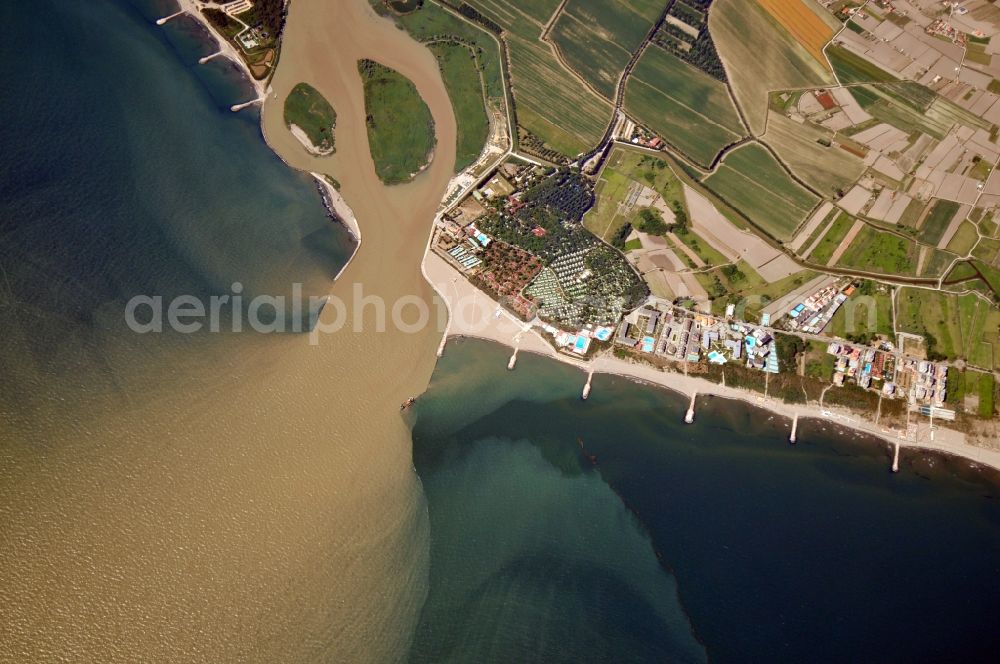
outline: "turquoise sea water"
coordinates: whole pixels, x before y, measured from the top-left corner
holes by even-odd
[[[232,282],[241,282],[245,294],[290,294],[294,282],[302,283],[304,294],[323,293],[354,247],[348,233],[328,219],[312,178],[289,170],[263,142],[255,108],[232,114],[228,106],[252,97],[252,88],[223,57],[199,66],[197,59],[216,50],[214,39],[191,19],[177,18],[158,28],[152,22],[177,6],[164,0],[5,3],[0,10],[6,36],[0,48],[6,67],[0,86],[0,319],[4,332],[0,364],[12,379],[0,383],[0,410],[29,424],[35,408],[68,399],[79,402],[102,392],[161,378],[145,370],[157,359],[182,363],[191,353],[175,353],[175,349],[218,342],[201,335],[196,339],[167,335],[138,337],[126,329],[122,312],[129,297],[142,294],[206,296],[229,292]]]
[[[509,350],[482,341],[451,342],[417,411],[413,457],[427,494],[431,523],[431,590],[415,640],[413,661],[746,661],[988,661],[995,655],[993,634],[1000,618],[1000,505],[995,472],[967,470],[968,462],[905,452],[900,474],[891,474],[887,445],[844,432],[823,431],[818,421],[801,421],[798,445],[787,444],[787,424],[763,411],[720,399],[701,399],[696,425],[682,424],[686,403],[680,395],[607,376],[597,376],[588,402],[578,398],[585,377],[577,370],[525,354],[513,372],[505,370]]]

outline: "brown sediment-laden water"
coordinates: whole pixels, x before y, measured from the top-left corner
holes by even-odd
[[[110,334],[121,326],[121,301],[80,314],[93,329],[101,360],[84,368],[108,380],[42,371],[32,352],[61,353],[70,365],[81,351],[71,344],[43,349],[8,329],[0,365],[6,384],[0,396],[0,566],[0,660],[153,661],[391,661],[405,656],[427,589],[428,531],[425,499],[412,465],[410,432],[399,404],[423,391],[430,377],[440,334],[436,313],[417,332],[401,332],[389,321],[380,333],[373,307],[364,310],[361,329],[319,335],[315,345],[307,334],[226,334],[167,341]],[[364,243],[335,283],[312,278],[312,285],[344,300],[349,323],[355,289],[390,306],[404,297],[430,303],[432,294],[419,265],[435,212],[452,172],[456,125],[436,61],[428,50],[373,12],[363,0],[296,0],[290,8],[281,57],[261,118],[267,141],[290,166],[335,176],[360,225]],[[438,140],[433,163],[410,183],[387,187],[377,179],[368,149],[363,92],[356,61],[372,58],[409,77],[432,112]],[[312,84],[337,109],[337,155],[320,159],[306,154],[281,120],[284,96],[300,80]],[[195,269],[209,258],[232,257],[256,242],[212,228],[212,215],[192,223],[172,246]],[[148,153],[134,161],[145,175],[121,179],[122,186],[183,202],[200,194],[190,188],[167,192],[175,170],[155,161],[170,155]],[[3,316],[19,314],[40,330],[47,322],[18,301],[22,266],[4,256]],[[234,151],[230,161],[205,166],[203,173],[244,169],[241,177],[253,178],[260,166]],[[287,207],[273,211],[275,234],[258,242],[292,245],[299,239],[281,225]],[[155,94],[174,95],[177,82],[147,77],[134,85]],[[116,20],[148,30],[128,7],[115,7]],[[80,32],[99,31],[81,16],[52,15],[58,25],[83,22]],[[134,147],[156,139],[157,129],[125,135]],[[136,110],[108,102],[105,112],[134,119]],[[88,294],[70,282],[62,302],[70,303]],[[98,244],[108,238],[106,229],[83,235]],[[211,251],[187,241],[210,234]],[[185,123],[184,114],[173,112],[160,123]],[[291,252],[279,268],[293,271],[297,261]],[[177,172],[189,167],[179,143]],[[211,275],[227,285],[230,278],[221,267]],[[337,311],[328,305],[320,321],[326,325]],[[158,268],[152,256],[142,269],[151,275]],[[413,323],[417,308],[409,306],[402,317]],[[262,259],[260,269],[285,274]]]

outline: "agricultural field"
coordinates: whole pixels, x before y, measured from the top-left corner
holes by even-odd
[[[549,38],[556,44],[567,63],[601,94],[610,99],[614,98],[616,84],[631,56],[641,43],[663,9],[662,3],[658,0],[588,0],[588,2],[569,2],[560,14],[551,31]]]
[[[659,48],[647,48],[629,78],[625,98],[625,109],[696,162],[707,167],[723,147],[739,139],[745,132],[724,85],[712,77]]]
[[[430,111],[420,96],[412,82],[396,71],[371,60],[361,60],[357,65],[363,82],[369,146],[378,177],[388,185],[409,181],[428,163],[435,144],[433,121]]]
[[[940,140],[957,124],[989,130],[989,123],[917,83],[903,80],[903,82],[863,85],[850,88],[852,95],[864,109],[876,119],[892,125],[908,133],[919,131]]]
[[[332,154],[335,150],[335,140],[336,112],[326,99],[313,87],[304,82],[296,85],[290,92],[285,101],[284,108],[284,118],[286,126],[293,127],[302,132],[311,144],[314,152],[324,155]]]
[[[842,211],[831,225],[822,238],[807,258],[810,261],[820,265],[826,265],[849,231],[853,226],[855,220],[846,213]]]
[[[710,32],[707,28],[708,14],[712,0],[689,0],[685,2],[679,0],[671,5],[666,19],[653,37],[653,41],[668,52],[719,80],[725,82],[727,78],[723,65],[718,55]]]
[[[960,295],[916,288],[900,288],[897,302],[898,330],[924,335],[928,340],[929,354],[954,359],[962,358],[976,367],[992,370],[1000,366],[1000,309],[985,302],[974,294]]]
[[[883,70],[867,60],[842,47],[832,45],[826,49],[827,56],[832,65],[839,81],[843,85],[890,81],[897,80],[893,75]]]
[[[865,271],[899,275],[907,275],[914,274],[917,262],[917,246],[914,242],[891,233],[876,230],[870,226],[865,225],[850,244],[847,249],[836,263],[838,267],[852,268]]]
[[[812,56],[825,66],[826,61],[822,49],[840,26],[833,26],[825,20],[829,13],[812,7],[806,0],[757,0],[774,19]]]
[[[829,141],[833,133],[814,125],[795,122],[783,114],[772,111],[769,115],[765,137],[768,143],[800,178],[819,191],[833,196],[838,190],[846,190],[867,170],[863,160],[855,155],[837,147],[826,147],[818,141],[823,140]]]
[[[516,2],[512,0],[473,0],[467,5],[504,30],[510,53],[510,74],[518,124],[543,142],[548,147],[566,156],[574,156],[594,146],[603,135],[611,116],[612,107],[609,101],[588,89],[575,75],[562,66],[548,45],[539,40],[543,27],[559,4],[559,0],[534,0],[530,2]]]
[[[476,66],[476,61],[469,47],[455,42],[436,42],[428,46],[438,61],[442,76],[452,104],[457,124],[457,135],[456,156],[454,169],[456,173],[461,171],[476,161],[488,138],[489,130],[489,122],[484,104],[483,89]]]
[[[715,173],[705,180],[704,185],[743,213],[757,226],[778,240],[787,241],[800,223],[819,201],[818,197],[804,189],[788,176],[767,150],[755,144],[749,144],[727,154]]]
[[[957,202],[945,200],[937,200],[925,217],[922,225],[918,233],[918,239],[922,242],[933,246],[937,245],[952,219],[961,206]]]
[[[743,0],[715,0],[709,13],[709,27],[719,55],[727,67],[728,76],[738,103],[747,119],[753,133],[758,135],[764,132],[767,113],[769,92],[773,90],[826,86],[834,82],[833,77],[822,64],[784,30],[777,26],[769,14],[755,2]]]
[[[964,221],[946,247],[947,250],[960,256],[966,256],[972,249],[979,237],[975,227],[970,221]]]

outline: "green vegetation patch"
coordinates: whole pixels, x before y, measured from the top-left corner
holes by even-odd
[[[642,42],[663,8],[659,0],[589,0],[585,2],[569,2],[562,10],[551,32],[551,36],[567,63],[601,94],[608,98],[613,98],[616,84],[631,55]]]
[[[850,244],[837,263],[841,267],[849,267],[861,270],[889,274],[913,274],[916,264],[917,246],[914,242],[891,233],[876,230],[870,226],[865,225]]]
[[[294,86],[284,103],[284,118],[286,126],[294,126],[303,131],[316,150],[323,154],[332,154],[335,150],[334,144],[335,140],[336,112],[326,99],[315,88],[303,82]]]
[[[975,244],[978,237],[975,226],[971,222],[965,221],[959,227],[955,234],[949,242],[946,249],[960,256],[964,256],[969,253]]]
[[[623,243],[631,228],[632,213],[624,213],[621,206],[627,199],[631,188],[637,185],[647,186],[661,194],[666,203],[676,211],[678,204],[683,211],[684,201],[682,184],[667,163],[662,159],[630,149],[618,147],[608,157],[595,190],[597,201],[584,217],[583,224],[595,235],[610,243],[619,237]]]
[[[923,242],[936,247],[941,237],[948,228],[952,218],[962,205],[953,201],[938,200],[933,205],[924,220],[917,237]]]
[[[845,212],[841,212],[837,218],[829,228],[823,238],[808,257],[809,260],[818,264],[825,265],[830,259],[833,253],[843,240],[847,233],[854,224],[854,219]]]
[[[995,402],[996,388],[995,377],[991,374],[980,374],[978,384],[978,394],[979,400],[978,413],[981,417],[988,418],[992,418],[995,412]]]
[[[647,48],[634,69],[627,83],[625,105],[627,110],[695,161],[707,167],[723,147],[739,139],[744,131],[736,111],[723,83],[659,48]]]
[[[894,332],[891,294],[888,287],[881,286],[872,281],[864,280],[851,297],[838,310],[823,333],[844,338],[858,343],[869,344],[877,334],[894,339]]]
[[[767,150],[756,144],[749,144],[727,154],[716,172],[705,180],[704,184],[729,204],[741,211],[758,227],[779,240],[788,240],[804,217],[810,212],[819,200],[816,196],[796,183],[781,167]]]
[[[890,81],[897,80],[894,76],[861,57],[842,47],[830,45],[826,50],[827,55],[840,81],[843,85],[858,83]]]
[[[993,370],[997,365],[997,353],[1000,349],[1000,310],[974,294],[961,295],[933,290],[904,287],[899,290],[896,309],[898,330],[926,336],[928,357],[932,359],[964,359],[972,365],[987,370]]]
[[[457,124],[457,138],[455,172],[460,172],[477,160],[488,138],[489,126],[483,99],[484,90],[480,80],[479,69],[474,51],[470,47],[454,42],[437,42],[430,45],[430,49],[437,59],[448,94],[451,101]]]
[[[611,114],[611,102],[587,88],[559,62],[549,45],[539,40],[543,28],[561,0],[536,0],[526,3],[515,0],[473,0],[459,5],[460,11],[481,25],[492,24],[495,28],[503,30],[509,53],[510,76],[515,98],[518,124],[542,141],[547,146],[567,156],[573,156],[595,145],[603,135]]]
[[[385,184],[395,184],[410,180],[429,163],[435,143],[434,125],[430,110],[421,98],[412,82],[397,72],[374,61],[365,59],[358,62],[359,71],[363,80],[368,140],[377,175]]]
[[[499,104],[505,96],[501,67],[500,49],[496,39],[487,31],[432,2],[423,2],[419,8],[403,16],[394,16],[396,24],[402,27],[418,41],[427,42],[442,40],[460,42],[475,50],[477,62],[486,86],[487,97]],[[382,0],[369,0],[376,9],[384,7]]]

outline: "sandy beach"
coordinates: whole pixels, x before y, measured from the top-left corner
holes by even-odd
[[[900,439],[893,430],[878,427],[847,409],[825,406],[821,411],[816,405],[790,404],[748,390],[729,387],[695,376],[663,371],[651,365],[621,359],[605,354],[588,361],[579,360],[555,350],[538,329],[525,330],[526,325],[504,310],[497,318],[498,303],[470,283],[466,278],[428,247],[423,264],[424,274],[447,304],[450,314],[446,337],[473,337],[492,341],[523,351],[535,353],[576,367],[585,372],[615,375],[673,390],[687,396],[697,393],[698,398],[706,396],[740,400],[790,419],[799,416],[798,440],[807,439],[810,427],[838,426],[874,436],[905,449],[933,451],[962,457],[974,463],[1000,469],[1000,452],[968,444],[963,433],[941,427],[934,432],[934,440],[916,442]],[[581,390],[586,378],[581,377]],[[597,382],[592,389],[601,389]]]

